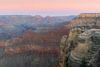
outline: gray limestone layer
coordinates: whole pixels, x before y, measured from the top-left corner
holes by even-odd
[[[62,45],[61,43],[61,45],[65,47],[66,48],[62,48],[61,46],[61,52],[63,52],[63,56],[61,57],[66,58],[61,60],[63,61],[59,64],[61,65],[62,64],[62,66],[60,67],[81,67],[85,65],[86,67],[90,67],[88,66],[93,67],[99,67],[100,65],[100,56],[99,58],[100,52],[100,29],[91,29],[84,31],[84,32],[79,34],[77,33],[78,34],[76,38],[72,39],[72,41],[69,41],[70,38],[74,38],[71,36],[67,37],[66,40],[67,40],[65,44],[67,45]],[[64,52],[63,49],[66,49]],[[75,34],[75,30],[73,33]],[[76,46],[73,47],[74,44]],[[64,39],[63,37],[62,40]],[[70,34],[72,34],[71,32]],[[63,64],[61,63],[63,62]],[[71,48],[72,47],[72,50]]]

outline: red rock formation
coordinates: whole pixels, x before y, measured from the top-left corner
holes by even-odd
[[[35,54],[35,53],[40,55],[43,54],[57,54],[55,55],[59,54],[59,48],[46,47],[42,47],[34,45],[29,45],[25,46],[13,48],[12,47],[8,48],[5,49],[5,53],[10,56],[17,55],[17,54],[21,54],[30,52],[34,54]]]

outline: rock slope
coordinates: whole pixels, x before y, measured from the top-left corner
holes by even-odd
[[[60,61],[59,63],[60,67],[99,67],[100,65],[100,56],[99,58],[100,52],[100,14],[98,13],[84,13],[82,14],[81,14],[75,18],[67,25],[66,26],[70,28],[70,30],[69,35],[64,35],[61,40],[60,51]]]

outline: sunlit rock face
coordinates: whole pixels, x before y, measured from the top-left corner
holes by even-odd
[[[72,28],[74,26],[87,26],[88,24],[89,28],[93,28],[95,25],[95,28],[100,28],[100,22],[99,24],[100,20],[100,13],[83,13],[81,14],[76,17],[67,25],[65,26]]]
[[[83,13],[78,16],[80,17],[100,17],[100,13]]]

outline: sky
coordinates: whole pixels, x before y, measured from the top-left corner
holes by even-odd
[[[30,15],[44,15],[42,16],[51,15],[56,15],[54,16],[61,15],[73,15],[85,12],[85,13],[90,12],[90,13],[93,12],[93,13],[95,12],[99,12],[100,10],[100,0],[0,0],[0,14],[21,14],[25,15],[23,14]]]

